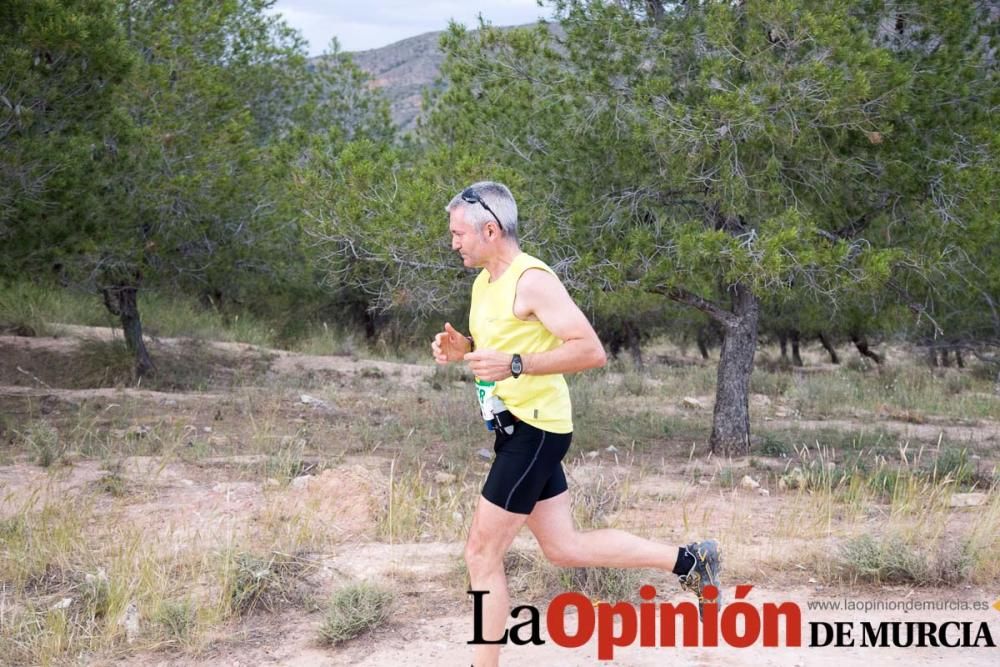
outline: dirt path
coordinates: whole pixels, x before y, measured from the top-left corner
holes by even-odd
[[[390,489],[391,468],[373,435],[385,423],[384,437],[410,437],[390,427],[396,386],[426,388],[435,367],[338,356],[309,356],[236,343],[167,338],[153,340],[167,359],[194,344],[211,364],[247,370],[244,374],[222,373],[166,391],[117,387],[72,389],[74,353],[86,339],[111,340],[112,329],[65,326],[56,338],[0,337],[0,411],[73,427],[81,420],[103,438],[92,459],[75,452],[58,466],[39,468],[31,451],[11,451],[10,462],[0,467],[0,521],[52,504],[72,508],[87,519],[89,532],[141,534],[157,550],[212,553],[238,537],[243,545],[269,545],[294,530],[317,567],[305,580],[315,600],[212,627],[196,652],[136,649],[87,664],[188,667],[277,665],[312,666],[464,666],[470,663],[471,605],[466,595],[461,538],[449,533],[441,542],[395,543],[376,528]],[[1000,592],[963,585],[960,589],[858,588],[827,589],[812,584],[811,555],[826,555],[840,536],[837,517],[817,521],[807,495],[771,489],[769,494],[721,485],[721,465],[715,461],[676,459],[647,471],[628,458],[603,449],[567,462],[572,488],[588,490],[596,503],[608,487],[628,498],[627,507],[616,514],[616,525],[671,544],[683,544],[695,529],[728,538],[729,591],[739,579],[757,584],[748,600],[754,604],[792,601],[801,605],[803,623],[849,621],[988,622],[994,642],[1000,643],[1000,611],[872,612],[809,611],[808,602],[848,599],[996,601]],[[634,645],[616,650],[614,662],[599,662],[595,639],[575,650],[553,644],[506,647],[502,664],[512,667],[580,667],[603,664],[643,667],[655,665],[926,666],[1000,664],[1000,648],[940,648],[642,648]],[[769,430],[882,430],[919,441],[1000,442],[1000,421],[983,419],[958,422],[928,415],[926,423],[913,423],[876,411],[848,418],[799,420],[765,395],[750,397]],[[368,578],[392,587],[397,597],[392,620],[371,634],[333,648],[320,644],[321,606],[340,585]],[[665,415],[710,419],[712,397],[672,396],[656,408]],[[313,466],[310,438],[361,441],[367,434],[371,448],[327,447],[324,464]],[[436,433],[425,441],[428,472],[437,471],[445,437]],[[980,510],[965,508],[949,513],[949,528],[982,520]],[[689,601],[673,584],[657,584],[661,602]],[[875,512],[846,518],[876,531],[886,516]],[[168,456],[138,445],[161,437],[171,445]],[[724,464],[732,470],[760,476],[747,461]],[[430,495],[455,482],[428,482],[421,487]],[[528,536],[514,545],[520,551],[538,550]]]

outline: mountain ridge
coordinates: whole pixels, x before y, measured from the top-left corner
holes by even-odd
[[[370,86],[382,91],[389,103],[392,120],[402,133],[410,132],[415,129],[422,110],[423,92],[437,84],[444,57],[439,45],[441,36],[446,30],[428,32],[406,38],[382,47],[359,51],[347,52],[358,66],[371,77]],[[501,31],[538,25],[534,22],[519,25],[497,26]],[[558,24],[549,22],[550,29],[558,29]],[[323,59],[322,55],[310,59],[314,62]]]

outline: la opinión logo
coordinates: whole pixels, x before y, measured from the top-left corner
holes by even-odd
[[[704,588],[703,618],[699,619],[698,607],[694,602],[655,603],[656,591],[650,584],[638,589],[642,602],[637,605],[630,602],[595,602],[580,592],[565,592],[552,599],[544,616],[545,629],[551,641],[564,648],[580,648],[596,637],[598,660],[613,660],[615,648],[637,645],[646,648],[669,647],[725,647],[746,648],[759,643],[768,648],[801,647],[803,632],[801,608],[796,602],[764,603],[758,607],[745,600],[754,586],[736,585],[734,600],[719,609],[717,589],[712,585]],[[987,622],[949,621],[939,623],[922,621],[808,622],[810,642],[806,647],[925,647],[996,647]],[[483,638],[483,599],[490,592],[470,590],[474,605],[473,638],[468,644],[546,644],[541,635],[543,614],[533,605],[520,605],[511,610],[511,617],[519,622],[513,625],[498,639]],[[567,618],[575,612],[575,627],[568,627]]]
[[[545,628],[552,643],[565,648],[578,648],[588,643],[597,634],[597,657],[601,660],[612,660],[615,648],[637,644],[642,647],[713,647],[721,645],[749,647],[762,638],[765,647],[779,647],[780,627],[784,628],[784,646],[801,646],[801,610],[795,602],[766,603],[759,609],[745,600],[753,586],[736,586],[735,601],[725,605],[720,614],[717,589],[712,585],[704,588],[703,619],[699,620],[698,607],[694,602],[654,603],[656,589],[649,584],[639,588],[639,596],[644,602],[637,605],[629,602],[594,602],[582,593],[568,592],[556,596],[550,603],[545,615]],[[474,637],[468,644],[546,644],[541,637],[541,613],[532,605],[521,605],[511,610],[511,616],[521,622],[511,626],[498,640],[486,640],[482,634],[482,604],[487,591],[469,591],[474,603]],[[567,629],[567,614],[575,611],[577,618],[575,630]]]

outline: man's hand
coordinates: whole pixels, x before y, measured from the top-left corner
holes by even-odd
[[[471,350],[471,343],[466,337],[452,327],[449,323],[445,323],[444,331],[435,335],[432,345],[432,353],[437,363],[444,364],[449,362],[462,361],[465,354]]]
[[[478,379],[489,381],[500,381],[512,377],[511,366],[513,355],[492,350],[478,350],[464,355],[464,360],[469,363],[469,368]]]

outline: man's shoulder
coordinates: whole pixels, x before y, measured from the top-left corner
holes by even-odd
[[[530,258],[535,261],[523,263],[517,283],[517,295],[527,295],[531,294],[541,296],[550,293],[554,289],[558,290],[562,284],[560,279],[548,265],[535,258]]]
[[[522,252],[518,259],[518,268],[519,278],[523,278],[525,275],[536,274],[541,272],[552,276],[558,278],[554,271],[547,263],[536,257]],[[539,271],[530,271],[535,268]]]

